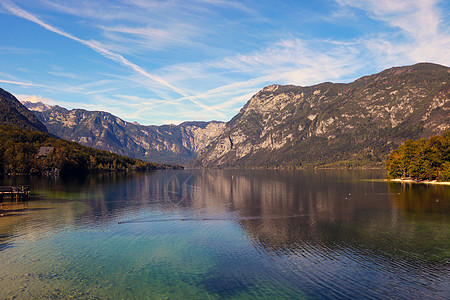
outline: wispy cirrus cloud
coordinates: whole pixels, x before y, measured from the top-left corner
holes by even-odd
[[[142,125],[163,120],[190,119],[206,120],[210,119],[229,120],[253,94],[265,86],[273,83],[284,84],[311,85],[326,81],[347,82],[392,66],[427,61],[450,65],[448,10],[441,10],[443,1],[399,0],[319,0],[312,5],[305,1],[286,2],[275,5],[269,1],[198,0],[180,1],[136,0],[117,1],[95,0],[66,1],[62,0],[3,0],[0,4],[0,12],[31,21],[45,29],[38,33],[47,37],[52,32],[50,43],[56,42],[56,51],[49,47],[36,47],[50,52],[39,56],[29,53],[33,58],[17,67],[11,63],[12,77],[0,75],[5,80],[18,83],[35,82],[43,87],[38,93],[53,92],[51,97],[70,107],[79,107],[100,109],[104,109],[131,121],[138,120]],[[79,43],[72,52],[73,45],[61,36]],[[48,64],[41,68],[35,62],[40,60]],[[31,27],[25,26],[22,35]]]
[[[47,87],[46,86],[39,84],[28,82],[23,82],[11,80],[6,80],[0,79],[0,82],[5,83],[13,84],[15,85],[28,86],[45,87]]]
[[[188,99],[196,105],[203,109],[213,111],[218,114],[224,116],[223,114],[213,109],[197,100],[181,89],[175,86],[158,76],[151,74],[141,67],[125,58],[120,54],[109,50],[102,46],[98,41],[90,40],[90,41],[81,39],[56,27],[50,25],[24,10],[15,5],[13,2],[6,0],[2,2],[4,8],[14,15],[28,20],[39,25],[48,30],[80,43],[88,47],[102,55],[123,65],[129,67],[141,75],[163,86]]]
[[[298,39],[289,39],[276,42],[263,49],[245,54],[239,54],[209,61],[190,63],[176,64],[164,69],[164,76],[175,82],[184,79],[177,76],[183,73],[187,78],[206,79],[211,79],[211,74],[215,74],[218,83],[222,81],[219,77],[229,74],[250,74],[252,78],[244,82],[262,82],[266,80],[274,80],[280,83],[303,84],[310,84],[319,79],[329,79],[338,78],[343,75],[354,71],[356,67],[348,63],[356,58],[358,53],[350,50],[350,48],[355,48],[353,44],[342,45],[327,41],[312,41],[308,42]],[[316,76],[311,76],[307,69],[314,69]],[[296,74],[297,71],[304,72],[305,75]],[[318,47],[325,48],[318,51]],[[256,74],[260,76],[253,76]]]
[[[449,29],[443,22],[448,15],[441,15],[437,8],[439,2],[435,0],[421,0],[401,1],[379,0],[337,0],[341,5],[356,8],[367,12],[371,18],[385,22],[393,28],[399,30],[395,34],[399,35],[403,38],[388,36],[385,32],[376,37],[372,37],[361,41],[375,54],[377,54],[379,61],[386,57],[388,63],[403,63],[407,60],[411,62],[426,61],[430,61],[446,65],[450,65],[450,34]]]
[[[10,47],[6,46],[0,46],[0,54],[6,54],[23,55],[27,55],[39,53],[46,53],[46,51],[29,48]]]
[[[195,95],[196,99],[207,101],[212,108],[221,111],[227,111],[230,119],[250,97],[263,87],[274,83],[283,84],[309,85],[325,81],[335,81],[350,76],[365,65],[364,58],[356,49],[354,43],[337,43],[333,41],[314,41],[308,42],[297,39],[277,41],[266,48],[251,53],[225,57],[221,59],[195,63],[176,64],[161,70],[166,78],[181,85],[190,85],[190,81],[197,82],[204,80],[213,83],[213,87],[208,90],[191,90],[190,93]],[[129,95],[121,95],[121,98],[128,100],[132,99],[142,104],[141,108],[128,115],[133,118],[142,119],[150,112],[168,105],[177,106],[194,96],[183,97],[171,100],[159,101],[155,99],[150,100]],[[203,111],[193,110],[183,106],[179,112],[173,112],[180,118],[187,117],[199,120],[220,119],[220,116],[207,114]],[[235,80],[230,80],[228,74],[234,74],[251,79]],[[328,50],[317,51],[318,47],[325,48]]]
[[[256,89],[260,89],[262,85],[275,83],[305,85],[317,83],[324,80],[336,80],[352,73],[363,66],[351,63],[358,59],[358,52],[350,51],[349,48],[353,48],[354,44],[342,45],[326,41],[316,41],[309,43],[296,38],[291,40],[283,40],[276,42],[264,49],[247,54],[240,54],[222,59],[197,63],[179,64],[166,69],[165,77],[169,78],[173,81],[182,80],[177,74],[184,74],[196,80],[212,80],[216,82],[223,82],[227,80],[223,78],[223,74],[249,74],[251,78],[239,81],[235,80],[204,92],[196,93],[196,97],[200,99],[226,95],[231,96],[240,93],[245,94]],[[317,51],[317,47],[326,47],[327,51]]]
[[[115,25],[99,25],[98,28],[100,28],[104,37],[108,42],[108,48],[126,53],[135,54],[144,53],[149,50],[158,51],[162,51],[170,47],[175,47],[181,45],[185,47],[200,48],[208,48],[208,45],[202,43],[193,41],[193,36],[199,33],[193,33],[197,30],[189,24],[169,22],[169,24],[165,24],[164,28],[147,25],[145,26]],[[130,47],[130,45],[134,45],[134,47]]]
[[[80,43],[88,47],[102,55],[106,57],[122,64],[131,68],[135,71],[142,75],[171,89],[181,95],[186,95],[183,91],[172,85],[161,78],[151,74],[139,66],[126,59],[126,58],[119,54],[111,51],[103,47],[99,42],[92,40],[89,41],[81,39],[73,35],[48,24],[31,14],[15,5],[13,2],[5,0],[3,3],[3,7],[16,16],[21,17],[39,25],[48,30],[75,41]]]

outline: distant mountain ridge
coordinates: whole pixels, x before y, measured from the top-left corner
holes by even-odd
[[[348,84],[334,83],[323,83],[309,87],[272,85],[265,88],[252,97],[234,118],[226,124],[222,134],[213,141],[191,165],[197,167],[303,167],[307,166],[334,167],[383,166],[390,152],[407,139],[415,139],[442,133],[450,128],[450,68],[435,64],[422,63],[411,66],[391,68],[374,75],[366,76]]]
[[[12,175],[16,174],[58,174],[71,177],[93,172],[131,171],[182,168],[178,166],[172,166],[164,164],[158,164],[147,162],[84,146],[58,138],[49,134],[45,125],[39,121],[35,115],[22,104],[10,93],[0,88],[0,175],[8,174]],[[34,109],[52,108],[44,104],[36,104],[29,102],[28,105],[33,105]],[[43,148],[47,151],[42,152]]]
[[[37,111],[42,112],[48,110],[52,108],[53,107],[49,105],[41,102],[22,101],[21,101],[22,104],[30,110],[33,111]]]
[[[36,106],[27,104],[30,109],[34,110],[35,115],[45,124],[50,132],[64,139],[76,142],[86,146],[108,151],[135,158],[158,163],[185,164],[195,158],[214,138],[220,134],[224,124],[223,122],[185,122],[179,125],[146,126],[135,123],[127,122],[109,113],[101,111],[89,111],[81,109],[68,110],[59,106],[53,106],[45,110],[35,110]]]
[[[6,125],[28,130],[33,130],[38,131],[47,132],[47,128],[43,123],[38,120],[38,118],[21,103],[20,103],[18,99],[10,93],[0,88],[0,125]]]
[[[253,96],[230,122],[186,122],[179,125],[146,126],[127,122],[107,112],[78,109],[70,110],[57,106],[34,112],[52,134],[88,146],[158,163],[188,164],[192,167],[334,167],[383,166],[390,152],[407,139],[424,138],[450,130],[450,68],[430,63],[421,63],[415,65],[388,69],[374,75],[365,76],[347,84],[328,82],[306,87],[287,85],[273,85],[266,87]]]

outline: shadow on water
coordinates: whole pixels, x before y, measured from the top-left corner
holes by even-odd
[[[6,234],[0,234],[0,251],[6,250],[7,249],[13,247],[14,243],[9,241],[14,237],[14,236]]]
[[[210,276],[202,281],[202,284],[206,291],[211,294],[219,295],[226,298],[239,296],[241,294],[248,293],[252,287],[250,283],[240,280],[235,276],[227,276],[222,273],[218,272],[211,276]]]

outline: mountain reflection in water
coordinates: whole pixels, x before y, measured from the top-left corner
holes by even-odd
[[[345,171],[339,170],[313,171],[239,170],[186,170],[128,174],[100,174],[72,181],[47,178],[3,178],[2,185],[30,184],[34,199],[17,215],[6,211],[0,221],[0,263],[7,262],[0,276],[0,296],[65,298],[81,290],[89,290],[88,297],[174,297],[190,295],[196,298],[253,297],[285,298],[290,297],[325,298],[443,298],[449,294],[450,206],[449,186],[408,185],[383,181],[384,171]],[[26,263],[31,263],[40,274],[25,292],[20,293],[19,284],[23,278],[15,270],[26,272]],[[31,244],[31,262],[24,258],[13,263],[7,258],[23,252],[21,248]],[[44,253],[64,261],[64,268],[47,270],[53,263]],[[56,283],[66,287],[56,292],[51,289]],[[85,278],[82,284],[70,281],[74,277]],[[42,290],[36,288],[45,282],[49,288]],[[95,278],[98,288],[88,281]],[[118,274],[128,274],[124,280]],[[48,245],[44,241],[56,239]],[[102,288],[106,281],[109,289]],[[6,286],[9,292],[1,292]]]

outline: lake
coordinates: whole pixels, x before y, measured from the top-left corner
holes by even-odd
[[[70,181],[49,177],[0,177],[0,185],[30,184],[32,193],[31,201],[12,203],[5,198],[0,209],[4,211],[0,221],[0,299],[29,299],[180,299],[254,299],[448,299],[450,290],[450,186],[384,182],[385,170],[346,171],[339,170],[295,171],[257,170],[185,170],[126,174],[100,174]]]

